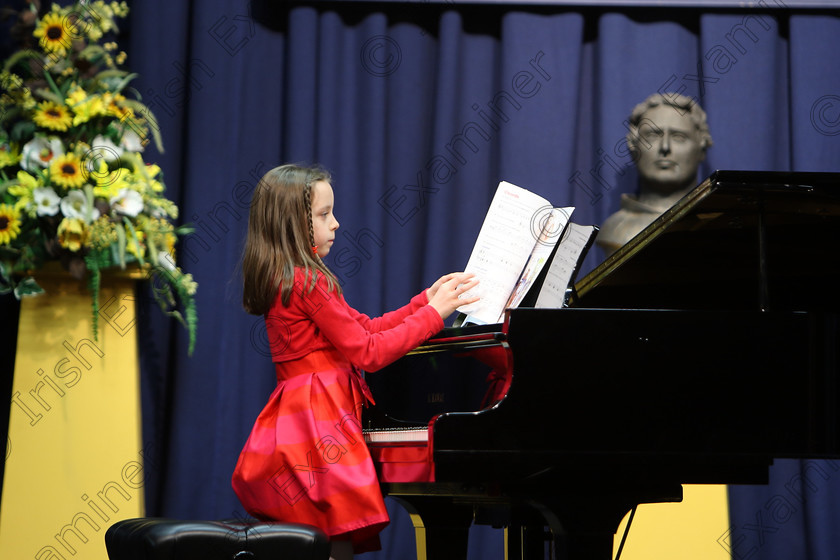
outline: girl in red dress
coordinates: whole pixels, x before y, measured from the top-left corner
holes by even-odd
[[[270,170],[258,184],[251,203],[247,239],[243,258],[244,308],[250,313],[264,316],[278,384],[257,419],[232,476],[233,488],[246,510],[257,519],[306,523],[318,526],[331,537],[333,559],[352,558],[353,553],[379,549],[378,534],[389,520],[370,455],[362,436],[361,408],[373,400],[359,370],[376,371],[404,355],[444,327],[443,320],[457,308],[478,298],[458,298],[478,283],[469,274],[457,273],[445,275],[398,310],[373,319],[352,309],[345,301],[336,278],[321,260],[331,250],[339,224],[333,214],[334,199],[329,174],[321,168],[286,165]]]

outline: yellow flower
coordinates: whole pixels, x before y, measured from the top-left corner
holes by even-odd
[[[13,92],[24,87],[24,83],[21,77],[16,74],[3,70],[5,71],[0,72],[0,85],[4,89],[6,89]]]
[[[116,196],[121,189],[129,187],[129,183],[126,180],[130,174],[127,169],[121,167],[109,172],[108,167],[104,160],[100,160],[99,170],[90,174],[97,181],[92,191],[95,197],[109,200]]]
[[[194,295],[197,291],[198,284],[194,280],[194,279],[191,273],[185,273],[182,278],[181,283],[184,287],[186,292],[190,295]]]
[[[163,251],[170,255],[173,255],[177,237],[174,232],[174,228],[172,224],[163,219],[153,217],[150,218],[140,215],[137,220],[137,226],[144,231],[149,242],[148,244],[155,247],[158,252]]]
[[[51,101],[44,101],[39,104],[32,118],[36,124],[42,127],[58,131],[66,131],[72,123],[70,114],[66,107]]]
[[[76,86],[75,85],[69,93],[65,100],[65,103],[70,107],[75,109],[75,106],[82,103],[86,98],[87,94],[83,88]]]
[[[12,195],[19,198],[14,207],[16,212],[28,206],[34,199],[34,189],[41,186],[41,182],[37,178],[32,176],[24,171],[21,170],[17,172],[18,183],[9,186],[7,192]]]
[[[99,250],[105,250],[118,240],[118,235],[115,226],[107,216],[102,216],[89,227],[90,236],[87,241],[89,246]]]
[[[95,116],[105,115],[107,112],[107,108],[101,97],[97,95],[92,95],[80,103],[74,105],[73,108],[75,115],[72,120],[73,127],[88,121]]]
[[[20,170],[22,171],[18,171],[17,176],[19,183],[24,186],[31,190],[42,185],[43,184],[39,176],[34,177],[27,172]]]
[[[71,33],[71,29],[72,23],[64,16],[58,12],[54,11],[47,14],[43,19],[39,21],[33,35],[40,39],[40,44],[45,51],[65,55],[72,42]]]
[[[8,244],[15,239],[20,231],[20,224],[19,213],[11,205],[5,204],[0,204],[0,245]]]
[[[83,220],[76,218],[64,218],[58,226],[58,241],[61,246],[74,252],[78,251],[87,243],[88,231]]]
[[[154,178],[160,173],[161,170],[159,166],[155,164],[146,164],[142,170],[138,170],[142,175],[145,180],[145,182],[153,192],[160,192],[164,191],[164,186],[160,181]]]
[[[4,143],[0,145],[0,170],[4,167],[16,164],[21,159],[21,155],[14,145]]]
[[[128,118],[134,118],[134,111],[129,107],[124,106],[123,103],[126,99],[123,95],[106,93],[103,97],[103,100],[106,106],[106,114],[115,116],[122,121]]]
[[[6,71],[0,71],[0,90],[5,90],[0,97],[0,105],[15,105],[24,110],[30,110],[36,106],[36,102],[32,96],[30,89],[24,85],[23,80],[16,74]]]
[[[52,182],[60,186],[68,188],[80,187],[87,181],[87,173],[84,168],[80,159],[74,153],[68,153],[54,159],[50,166],[50,177]]]
[[[116,17],[126,17],[128,13],[129,9],[126,1],[118,2],[115,1],[110,3],[110,7]]]

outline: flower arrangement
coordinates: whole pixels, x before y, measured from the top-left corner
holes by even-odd
[[[137,76],[120,68],[127,55],[114,43],[103,40],[117,30],[115,20],[127,16],[127,2],[87,1],[64,7],[55,4],[39,18],[37,2],[31,2],[28,10],[20,14],[18,26],[27,27],[23,46],[6,60],[0,72],[0,293],[13,292],[17,298],[42,292],[33,275],[48,261],[58,260],[75,278],[87,278],[92,297],[94,335],[97,325],[99,286],[102,270],[117,267],[137,266],[149,275],[154,296],[164,311],[182,321],[189,333],[191,353],[194,347],[197,320],[194,297],[198,284],[175,264],[173,256],[177,238],[192,231],[172,224],[178,217],[178,207],[163,196],[164,186],[162,169],[143,160],[144,148],[153,140],[159,152],[163,151],[156,120],[129,83]]]

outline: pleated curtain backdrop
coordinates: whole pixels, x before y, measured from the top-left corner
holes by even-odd
[[[625,122],[633,106],[653,92],[679,92],[697,99],[707,113],[713,141],[697,180],[717,169],[840,171],[840,16],[837,11],[785,10],[780,0],[751,9],[634,8],[440,3],[293,3],[235,0],[134,2],[121,36],[131,70],[141,74],[135,85],[158,119],[166,151],[146,158],[162,165],[169,193],[196,231],[179,247],[178,262],[198,279],[199,338],[194,356],[187,357],[185,333],[165,320],[142,294],[141,331],[148,514],[184,518],[231,518],[245,515],[230,487],[230,474],[251,426],[275,383],[262,320],[242,311],[239,265],[251,193],[262,173],[285,162],[320,162],[332,171],[340,231],[328,262],[340,279],[350,305],[373,316],[402,304],[445,272],[463,269],[497,183],[502,179],[538,192],[556,205],[575,206],[574,222],[598,224],[618,208],[621,193],[636,190],[636,177],[625,142]],[[829,559],[837,556],[840,491],[838,464],[788,461],[774,467],[771,486],[734,488],[732,530],[720,540],[739,559]],[[413,532],[407,514],[391,503],[392,524],[383,534],[384,550],[367,558],[412,558]],[[478,527],[469,558],[503,558],[501,533]],[[592,268],[604,257],[594,248],[584,268]],[[533,426],[550,434],[566,427]]]

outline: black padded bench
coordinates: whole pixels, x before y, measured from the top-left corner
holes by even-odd
[[[309,525],[283,523],[235,521],[186,521],[158,518],[136,518],[117,522],[108,529],[105,536],[106,548],[110,560],[328,560],[330,555],[330,545],[328,537],[319,529]]]

